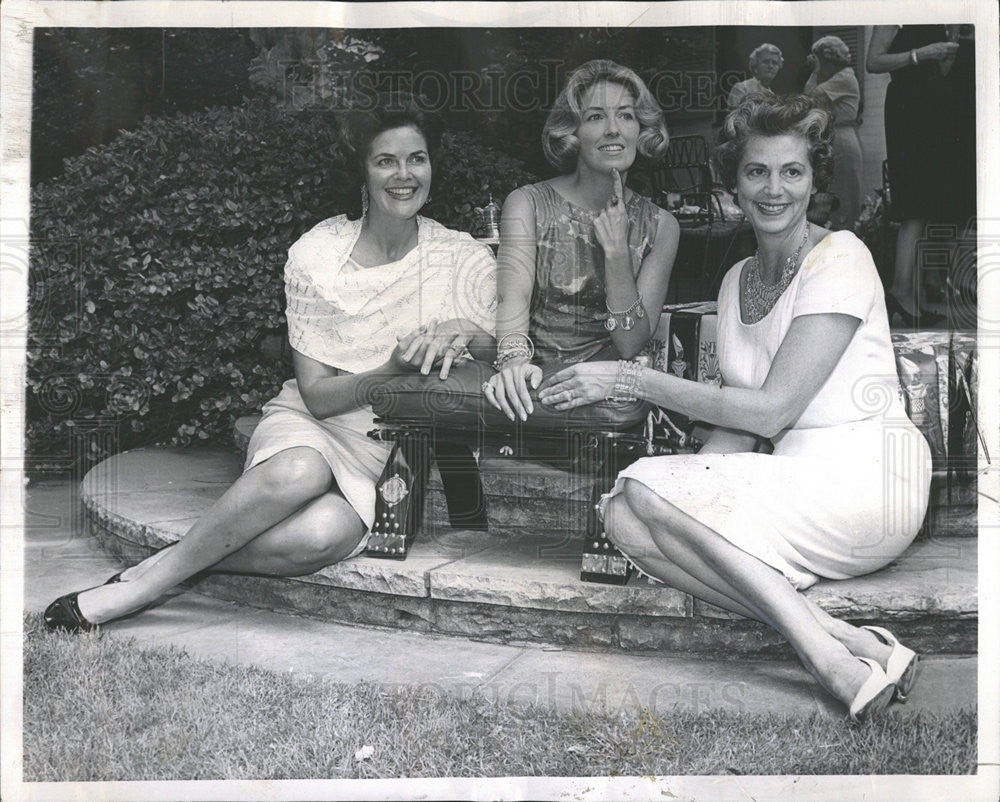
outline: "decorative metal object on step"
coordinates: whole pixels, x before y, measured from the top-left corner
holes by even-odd
[[[389,506],[396,506],[408,495],[409,491],[404,480],[397,473],[384,482],[379,488],[379,494],[382,500]]]
[[[614,434],[588,432],[582,436],[575,447],[583,451],[577,458],[587,461],[577,463],[592,479],[590,503],[587,515],[587,523],[582,555],[580,576],[582,581],[622,585],[627,584],[634,568],[625,556],[607,537],[599,511],[599,503],[603,494],[612,488],[619,469],[619,463],[616,445],[622,445]],[[626,458],[629,463],[641,454],[641,438],[622,438],[629,442],[635,452],[634,457]]]
[[[500,233],[501,206],[495,202],[491,192],[488,195],[488,203],[483,207],[475,207],[475,211],[479,214],[481,219],[485,238],[492,239],[499,239]]]
[[[365,554],[373,557],[405,559],[408,548],[421,522],[425,490],[431,457],[430,433],[424,430],[414,429],[399,434],[377,484],[375,519],[371,528]]]

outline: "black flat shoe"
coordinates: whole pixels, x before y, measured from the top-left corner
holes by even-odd
[[[62,630],[72,633],[77,633],[91,631],[97,626],[85,618],[81,612],[77,600],[79,593],[84,591],[79,591],[59,597],[47,607],[44,613],[45,627],[51,631]]]

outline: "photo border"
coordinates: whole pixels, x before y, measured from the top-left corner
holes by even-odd
[[[850,19],[853,24],[965,22],[977,25],[977,105],[979,258],[979,422],[994,461],[1000,458],[1000,326],[993,311],[1000,310],[1000,168],[998,161],[998,3],[985,0],[899,2],[750,2],[736,1],[655,3],[431,3],[208,2],[204,0],[47,3],[9,0],[1,5],[0,100],[2,171],[0,191],[0,250],[28,236],[32,50],[32,30],[41,27],[270,27],[277,18],[283,27],[477,27],[488,21],[489,27],[675,27],[699,25],[823,25]],[[430,779],[63,783],[25,783],[21,782],[23,557],[25,352],[23,337],[3,337],[1,377],[0,502],[4,511],[0,547],[2,586],[0,679],[3,736],[0,769],[3,799],[49,800],[79,798],[171,800],[176,799],[564,799],[592,800],[793,798],[798,799],[995,799],[1000,788],[1000,616],[1000,583],[991,580],[991,569],[1000,565],[1000,466],[979,461],[979,772],[969,776],[864,776],[556,778],[450,778]],[[0,321],[25,314],[27,282],[5,270],[0,298]]]

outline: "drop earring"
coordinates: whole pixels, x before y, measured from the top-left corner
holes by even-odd
[[[369,195],[366,184],[362,184],[360,189],[361,195],[361,216],[362,218],[366,217],[369,207]]]

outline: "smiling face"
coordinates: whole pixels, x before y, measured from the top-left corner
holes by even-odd
[[[775,136],[753,136],[747,141],[737,172],[736,187],[740,206],[758,234],[789,235],[801,230],[802,222],[805,218],[813,188],[812,174],[807,140],[800,135],[787,134]]]
[[[376,217],[383,215],[399,219],[414,218],[427,200],[431,183],[431,166],[425,138],[415,127],[407,126],[383,131],[372,140],[365,163],[366,183],[369,195],[369,215]]]
[[[754,71],[755,77],[765,86],[769,86],[776,76],[781,67],[781,59],[776,53],[764,52],[758,57]]]
[[[640,131],[640,125],[635,112],[635,98],[625,86],[616,83],[600,82],[589,89],[583,97],[581,119],[575,134],[580,141],[577,169],[585,167],[597,172],[609,173],[614,167],[623,172],[632,167],[636,154],[636,145]]]

